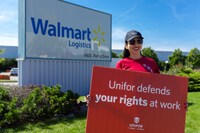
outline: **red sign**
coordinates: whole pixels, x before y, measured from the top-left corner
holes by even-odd
[[[111,68],[99,67],[95,66],[93,68],[91,85],[90,94],[92,99],[88,106],[87,124],[86,129],[86,133],[154,133],[184,133],[185,124],[186,110],[184,105],[187,101],[188,78],[182,77],[159,74],[136,72],[132,71],[128,71]]]

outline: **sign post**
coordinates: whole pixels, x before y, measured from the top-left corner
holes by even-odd
[[[126,71],[117,69],[101,67],[94,66],[93,69],[91,86],[90,93],[92,99],[88,106],[88,110],[86,132],[89,133],[133,133],[184,133],[186,111],[184,103],[188,102],[187,101],[187,91],[188,79],[184,77],[173,76],[169,75],[146,73],[130,71]]]

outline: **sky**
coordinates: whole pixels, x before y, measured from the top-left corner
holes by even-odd
[[[150,47],[157,51],[173,51],[176,49],[180,48],[180,50],[187,52],[194,48],[200,49],[200,7],[200,0],[108,0],[65,0],[65,1],[89,8],[107,13],[112,15],[112,49],[124,49],[124,40],[126,32],[132,30],[136,30],[141,32],[144,38],[144,42],[143,47]],[[18,46],[18,0],[5,0],[0,2],[0,46]]]

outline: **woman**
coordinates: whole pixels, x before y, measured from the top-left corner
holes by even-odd
[[[142,55],[141,56],[141,52],[143,41],[144,38],[142,37],[141,33],[135,30],[128,31],[125,37],[125,46],[123,52],[123,59],[117,62],[116,67],[117,68],[125,70],[130,70],[143,72],[160,73],[159,68],[157,65],[157,63],[151,58],[146,57]],[[188,102],[187,102],[183,104],[186,110],[187,110],[188,106]]]
[[[116,68],[117,68],[125,70],[132,70],[136,71],[145,72],[160,73],[159,69],[155,61],[151,58],[146,57],[141,55],[141,51],[143,42],[143,38],[140,32],[133,30],[132,30],[128,32],[127,33],[125,37],[125,45],[123,53],[123,59],[118,62],[117,61]]]
[[[159,69],[155,61],[152,59],[141,55],[141,51],[143,42],[143,38],[140,32],[133,30],[132,30],[128,32],[127,33],[125,37],[125,45],[123,53],[123,59],[118,62],[117,61],[116,68],[117,68],[125,70],[130,70],[144,72],[160,73]],[[87,95],[86,100],[89,104],[89,101],[91,101],[91,99],[90,95]]]

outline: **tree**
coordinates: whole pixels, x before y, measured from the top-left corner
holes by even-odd
[[[195,48],[191,49],[187,57],[186,61],[187,65],[191,66],[193,68],[200,68],[200,52],[198,48]]]
[[[178,48],[179,49],[175,49],[175,50],[172,54],[172,56],[169,56],[169,62],[171,67],[175,65],[185,65],[186,57],[187,56],[183,55],[182,51]]]
[[[2,49],[0,49],[0,54],[3,54],[4,52],[4,50]]]
[[[12,68],[13,67],[17,67],[17,62],[15,58],[9,58],[11,59],[5,58],[0,58],[0,70],[3,71],[1,70],[6,70]]]
[[[119,58],[118,55],[114,52],[112,52],[112,58]]]
[[[143,55],[150,58],[154,59],[157,63],[158,65],[159,60],[157,56],[157,55],[153,49],[150,48],[152,47],[146,47],[148,48],[143,48],[142,51],[142,55]]]
[[[119,58],[123,58],[123,54],[122,53],[118,55]]]
[[[5,59],[4,58],[0,58],[0,65]],[[4,50],[2,49],[0,49],[0,54],[3,54],[4,52]]]

